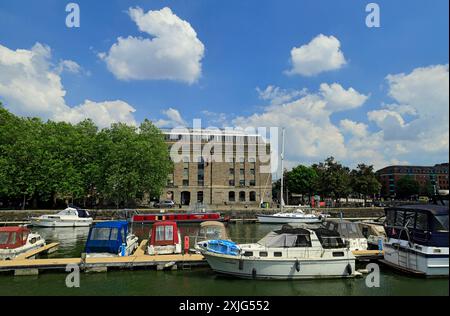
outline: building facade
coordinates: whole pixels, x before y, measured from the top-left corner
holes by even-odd
[[[395,197],[397,187],[397,183],[402,177],[409,176],[416,180],[421,188],[425,188],[429,186],[438,190],[449,190],[449,179],[448,177],[449,163],[443,163],[432,166],[389,166],[379,170],[376,173],[382,185],[382,195],[386,197]]]
[[[234,205],[241,206],[258,206],[263,202],[272,203],[272,179],[270,155],[270,144],[265,142],[259,135],[220,131],[213,132],[204,130],[198,131],[186,130],[184,131],[163,131],[171,158],[174,163],[174,171],[169,176],[166,188],[160,198],[162,200],[173,200],[176,205],[187,206],[192,206],[198,203],[214,206]]]

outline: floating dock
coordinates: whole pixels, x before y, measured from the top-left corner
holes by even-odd
[[[79,267],[81,271],[92,272],[105,272],[111,269],[123,269],[146,268],[154,267],[158,270],[170,269],[175,270],[179,268],[184,269],[189,269],[195,266],[203,266],[208,264],[201,254],[196,254],[149,255],[145,255],[146,240],[144,240],[133,255],[122,257],[88,258],[60,258],[38,259],[32,259],[38,254],[33,251],[27,252],[19,258],[12,260],[4,261],[0,261],[0,272],[14,272],[15,275],[37,275],[40,271],[47,270],[60,270],[65,271],[68,265],[75,265]],[[52,244],[45,250],[53,249]],[[39,253],[44,253],[42,249]]]
[[[59,243],[51,243],[39,248],[31,250],[16,257],[15,260],[30,259],[34,259],[38,256],[42,254],[49,254],[54,252],[58,249]]]

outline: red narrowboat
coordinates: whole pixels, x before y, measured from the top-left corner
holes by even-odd
[[[221,216],[221,214],[217,212],[210,212],[206,213],[198,212],[194,212],[190,213],[188,212],[186,213],[167,213],[145,214],[136,214],[132,216],[132,222],[137,223],[154,223],[160,221],[173,221],[179,223],[198,223],[208,221],[214,221],[225,222],[229,221],[229,218]]]

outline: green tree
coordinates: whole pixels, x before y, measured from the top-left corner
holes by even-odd
[[[141,125],[138,133],[136,128],[122,124],[114,124],[110,129],[100,132],[101,143],[103,148],[103,160],[101,164],[104,176],[104,180],[99,189],[105,197],[113,200],[118,208],[121,203],[126,204],[137,197],[147,193],[154,195],[159,195],[167,181],[167,175],[172,169],[172,164],[170,160],[169,153],[162,134],[150,121],[146,120]]]
[[[380,193],[381,187],[381,183],[377,179],[372,165],[359,164],[356,170],[351,170],[351,186],[354,192],[359,194],[363,196],[365,202],[368,196],[372,196]]]
[[[396,188],[396,193],[398,197],[403,198],[410,198],[411,196],[419,194],[420,189],[420,185],[419,184],[413,177],[409,176],[404,176],[397,181]]]
[[[351,192],[350,179],[350,168],[343,166],[340,162],[335,161],[334,157],[328,157],[323,163],[315,164],[312,167],[316,172],[318,176],[316,186],[319,193],[323,196],[332,198],[336,201],[341,198],[347,198]]]
[[[318,177],[318,175],[315,169],[301,165],[295,167],[290,171],[285,174],[286,184],[288,187],[290,192],[300,194],[311,196],[314,192],[316,188]]]

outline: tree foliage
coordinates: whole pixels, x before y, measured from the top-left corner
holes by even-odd
[[[420,185],[419,184],[413,177],[409,176],[404,176],[397,181],[396,188],[396,193],[398,197],[403,198],[408,198],[414,195],[420,194],[419,193],[420,189]]]
[[[139,128],[122,124],[115,124],[100,131],[91,120],[86,120],[75,125],[63,122],[43,122],[36,118],[21,118],[14,115],[0,105],[0,197],[19,201],[22,207],[31,200],[42,202],[49,201],[55,203],[59,201],[71,202],[76,201],[83,203],[96,200],[111,201],[118,207],[146,194],[159,195],[166,182],[167,176],[172,167],[167,146],[160,131],[150,121],[144,121]]]
[[[368,196],[372,196],[380,193],[381,187],[381,183],[379,182],[371,165],[359,164],[356,169],[351,171],[351,185],[354,192],[362,195],[365,200]]]
[[[318,179],[318,175],[315,169],[303,165],[299,165],[295,167],[290,171],[286,172],[285,176],[286,184],[291,192],[294,193],[307,195],[311,195],[315,190]]]

